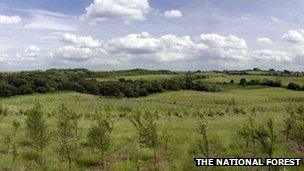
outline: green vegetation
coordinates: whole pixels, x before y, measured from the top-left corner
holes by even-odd
[[[41,94],[41,93],[0,98],[0,138],[4,141],[0,141],[0,170],[7,170],[152,170],[198,170],[202,168],[195,168],[193,157],[280,157],[303,158],[304,139],[303,135],[304,91],[294,91],[287,89],[284,81],[281,76],[269,76],[266,71],[251,71],[250,76],[257,72],[264,73],[248,79],[246,75],[233,75],[225,73],[203,72],[171,73],[165,72],[164,75],[175,75],[169,78],[156,77],[162,73],[157,72],[152,80],[148,78],[142,82],[147,83],[162,82],[162,88],[169,91],[161,91],[136,98],[109,98],[98,95],[68,91],[60,91]],[[144,75],[155,75],[145,70],[146,74],[124,73],[109,72],[109,77],[99,77],[112,79],[124,85],[142,80]],[[99,74],[85,70],[49,70],[56,75],[67,76],[75,72],[92,79],[92,74]],[[265,170],[269,168],[246,167],[240,167],[235,170]],[[298,168],[282,167],[269,169],[301,170],[304,167]],[[215,83],[214,78],[223,77],[218,74],[223,74],[226,81]],[[225,168],[208,167],[209,170],[232,170],[229,167]],[[276,80],[282,81],[282,86],[271,86]],[[242,77],[247,81],[245,86],[239,84]],[[304,82],[304,78],[297,76],[299,83]],[[159,89],[158,84],[153,84],[150,88]],[[127,76],[133,76],[133,81],[127,80]],[[261,84],[265,80],[271,80],[266,82],[271,84]],[[191,89],[181,88],[190,85]],[[288,80],[289,76],[284,75]]]

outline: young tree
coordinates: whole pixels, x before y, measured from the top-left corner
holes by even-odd
[[[66,105],[62,105],[59,109],[57,115],[57,132],[59,148],[58,150],[59,154],[62,158],[68,162],[69,170],[71,170],[72,163],[79,157],[78,151],[79,149],[79,140],[80,138],[78,132],[78,124],[79,116],[75,113],[67,109]]]
[[[289,139],[290,139],[295,141],[299,150],[302,150],[304,145],[304,107],[302,104],[301,106],[297,106],[292,109],[289,110],[289,116],[285,121],[285,131],[287,141]]]
[[[240,81],[240,85],[246,86],[247,84],[247,80],[244,78],[243,77]]]
[[[255,139],[260,143],[262,151],[270,158],[273,157],[273,154],[275,150],[275,147],[276,137],[274,133],[273,121],[271,118],[267,121],[266,125],[263,125],[256,129],[255,132]]]
[[[0,104],[0,122],[2,118],[6,116],[7,116],[8,112],[8,109],[4,107],[5,106]]]
[[[89,131],[88,136],[89,143],[97,153],[101,156],[102,166],[103,168],[104,166],[104,156],[105,152],[109,149],[111,142],[111,137],[110,135],[113,129],[112,121],[108,118],[101,118],[97,119],[97,124],[96,124],[91,127]]]
[[[170,142],[171,140],[172,142],[173,132],[167,129],[163,129],[161,132],[160,136],[160,140],[161,138],[164,142],[164,148],[165,152],[167,152],[168,146]]]
[[[247,122],[242,126],[241,127],[237,132],[238,136],[245,140],[246,144],[246,148],[249,152],[250,151],[250,147],[251,145],[253,149],[252,153],[252,155],[254,158],[256,154],[256,150],[255,147],[256,141],[254,135],[255,137],[255,129],[256,129],[254,124],[254,120],[252,116],[250,116]]]
[[[129,119],[136,128],[138,132],[139,138],[139,144],[141,147],[145,147],[153,149],[154,155],[154,162],[156,166],[156,151],[158,139],[158,132],[156,123],[157,115],[153,114],[149,112],[144,113],[138,112],[135,114],[131,114],[133,115],[129,116]]]
[[[26,133],[27,137],[30,141],[30,142],[32,149],[38,153],[38,155],[41,155],[43,149],[47,144],[48,140],[47,127],[45,119],[43,117],[43,113],[40,104],[36,104],[34,108],[28,110],[24,113],[26,117]]]
[[[207,123],[205,122],[200,122],[198,128],[198,132],[200,135],[199,144],[199,148],[201,152],[202,152],[205,157],[209,158],[210,156],[209,147],[209,143],[207,135]]]

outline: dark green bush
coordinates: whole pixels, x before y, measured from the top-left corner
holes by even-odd
[[[304,86],[302,87],[299,85],[293,82],[292,82],[288,84],[287,89],[294,90],[298,91],[303,90]]]

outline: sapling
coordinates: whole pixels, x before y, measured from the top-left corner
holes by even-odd
[[[254,135],[255,137],[255,129],[256,129],[254,124],[254,120],[252,116],[249,116],[249,118],[247,122],[242,126],[240,128],[237,132],[238,136],[245,140],[246,148],[249,152],[250,150],[250,145],[252,145],[253,151],[252,155],[253,155],[254,158],[256,154],[256,150],[255,147],[256,141]]]
[[[276,137],[274,133],[273,120],[271,119],[269,119],[266,124],[266,125],[261,126],[255,130],[255,139],[261,144],[261,148],[264,153],[270,158],[274,156],[273,155],[275,148]]]
[[[200,122],[198,128],[198,133],[200,134],[199,141],[199,148],[203,155],[207,158],[211,157],[210,156],[209,149],[209,143],[207,135],[207,123],[205,122]]]
[[[58,152],[61,157],[68,162],[69,170],[71,170],[72,163],[79,157],[78,151],[79,149],[79,141],[80,137],[78,131],[78,124],[79,116],[75,113],[67,109],[65,105],[62,105],[57,112],[57,134],[58,138],[57,140],[59,147]]]
[[[34,108],[30,109],[25,111],[26,121],[26,134],[28,139],[29,139],[32,149],[39,154],[40,156],[42,152],[44,147],[47,145],[49,139],[48,138],[47,127],[45,119],[43,117],[43,113],[40,104],[36,104]],[[14,127],[19,127],[17,123],[15,123]]]
[[[169,141],[172,141],[173,132],[167,129],[164,129],[161,131],[160,138],[161,139],[164,141],[164,148],[165,152],[167,151],[169,143],[171,142]]]
[[[139,112],[130,116],[129,115],[129,119],[133,124],[136,128],[138,132],[139,138],[139,144],[141,147],[145,147],[153,149],[154,157],[154,162],[156,166],[156,151],[158,140],[158,132],[156,123],[157,115],[154,114],[149,112],[143,113]]]
[[[290,139],[295,141],[299,150],[302,151],[304,144],[304,106],[300,105],[302,106],[298,106],[294,107],[294,109],[289,110],[289,116],[285,121],[285,128],[286,140],[288,140]]]
[[[97,119],[97,124],[93,125],[90,129],[88,135],[89,144],[90,144],[97,153],[101,156],[102,166],[103,168],[104,166],[104,155],[105,153],[109,148],[111,144],[111,137],[110,135],[113,129],[112,121],[108,118],[101,118]]]

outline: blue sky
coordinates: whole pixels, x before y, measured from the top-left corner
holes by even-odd
[[[78,67],[96,70],[103,70],[139,68],[183,70],[245,69],[254,67],[296,70],[303,70],[304,60],[304,1],[296,0],[163,0],[25,0],[1,0],[0,5],[0,71],[45,69],[52,68],[73,68]]]

